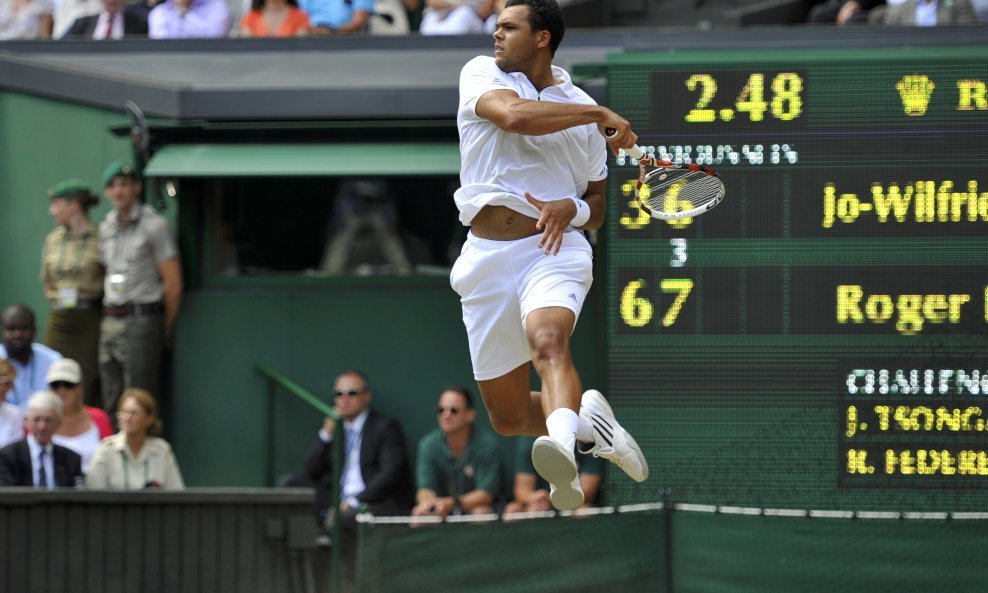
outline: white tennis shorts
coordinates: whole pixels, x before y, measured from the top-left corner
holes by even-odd
[[[581,232],[566,232],[559,255],[546,255],[538,245],[540,234],[514,241],[496,241],[479,238],[470,233],[451,271],[451,286],[460,296],[475,379],[479,381],[498,378],[532,359],[525,333],[525,324],[528,314],[537,309],[556,306],[570,309],[578,318],[592,283],[592,249]]]

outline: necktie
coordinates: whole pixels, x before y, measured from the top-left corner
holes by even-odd
[[[38,456],[39,460],[38,483],[38,488],[48,488],[48,478],[46,469],[45,465],[46,453],[43,448]]]
[[[350,464],[351,455],[357,442],[358,434],[353,428],[347,427],[345,430],[345,448],[343,464],[341,475],[341,480],[346,481],[346,473]],[[340,492],[341,500],[343,496],[343,488],[341,482]]]
[[[108,15],[104,39],[112,39],[114,21],[115,17],[115,13],[111,12]]]
[[[349,463],[350,457],[353,451],[357,441],[357,432],[352,428],[345,428],[345,453],[344,464]]]

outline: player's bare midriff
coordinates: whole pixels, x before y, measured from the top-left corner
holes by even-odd
[[[483,239],[507,241],[520,239],[540,233],[536,228],[537,219],[524,215],[505,206],[495,205],[489,205],[483,207],[471,221],[471,232],[476,236]]]

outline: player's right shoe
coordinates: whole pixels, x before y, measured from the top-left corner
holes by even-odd
[[[547,436],[541,436],[536,439],[532,448],[532,458],[533,464],[538,474],[550,484],[550,501],[557,510],[574,510],[584,503],[584,495],[579,483],[577,466],[574,453],[566,450],[564,446]]]
[[[582,395],[580,415],[591,422],[593,429],[594,445],[587,450],[580,449],[581,453],[604,458],[618,466],[635,481],[642,482],[647,479],[649,471],[647,462],[641,450],[634,439],[617,421],[609,404],[600,392],[595,390],[589,390]]]

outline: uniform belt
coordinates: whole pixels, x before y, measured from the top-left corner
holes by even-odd
[[[94,299],[92,300],[79,300],[72,306],[61,306],[56,303],[51,307],[55,310],[60,311],[74,310],[72,309],[87,310],[98,309],[102,307],[102,301],[98,299]]]
[[[164,304],[159,302],[158,303],[142,304],[128,304],[104,307],[104,314],[111,317],[124,317],[134,315],[147,315],[160,313],[164,311]]]

